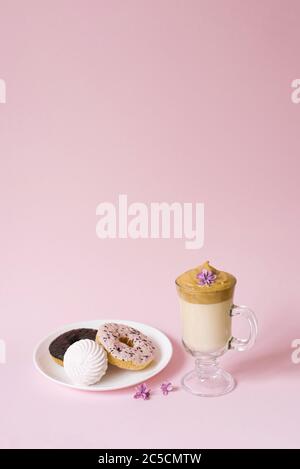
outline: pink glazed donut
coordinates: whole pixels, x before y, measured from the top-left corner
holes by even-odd
[[[96,336],[96,342],[103,346],[107,353],[109,363],[123,369],[134,370],[141,370],[150,364],[154,358],[154,352],[155,348],[151,340],[145,335],[139,331],[131,327],[122,324],[114,323],[106,323],[101,325]]]

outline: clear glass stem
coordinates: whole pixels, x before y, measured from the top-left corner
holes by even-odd
[[[211,357],[207,357],[205,358],[197,358],[195,361],[195,371],[199,379],[206,379],[211,378],[216,375],[219,369],[219,364],[217,360],[217,358]]]
[[[195,366],[193,370],[189,372],[183,377],[182,382],[184,389],[191,393],[199,396],[208,397],[220,396],[229,392],[235,387],[235,382],[231,375],[219,367],[218,358],[212,355],[210,356],[204,355],[201,357],[197,357],[195,361]]]

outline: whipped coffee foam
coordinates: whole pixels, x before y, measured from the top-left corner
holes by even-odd
[[[191,303],[208,304],[222,302],[232,297],[236,282],[236,278],[232,274],[218,270],[209,264],[209,260],[202,264],[180,275],[176,280],[176,284],[178,293],[182,298]],[[200,285],[198,277],[197,276],[204,270],[214,274],[215,279],[211,285]]]

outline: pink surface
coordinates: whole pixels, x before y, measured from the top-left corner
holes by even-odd
[[[7,83],[7,104],[0,104],[0,211],[1,215],[0,282],[1,338],[7,342],[7,365],[0,365],[0,447],[155,447],[299,447],[300,397],[300,367],[291,363],[291,341],[300,336],[299,241],[300,106],[291,103],[291,81],[299,77],[300,3],[292,0],[220,1],[32,1],[0,0],[0,77]],[[132,400],[133,389],[104,394],[76,392],[51,384],[36,372],[32,364],[32,351],[38,340],[64,323],[106,316],[146,322],[166,332],[174,343],[174,357],[168,368],[149,383],[154,391],[166,379],[178,386],[181,376],[192,367],[192,359],[185,354],[180,344],[179,310],[173,282],[177,274],[205,260],[238,276],[236,301],[253,307],[259,320],[259,337],[254,350],[243,354],[229,352],[221,362],[238,380],[238,388],[229,395],[215,399],[194,398],[180,389],[163,398],[157,391],[149,402]],[[199,251],[185,250],[183,240],[98,240],[95,234],[97,203],[104,201],[116,202],[119,193],[126,193],[130,201],[205,202],[205,246]]]

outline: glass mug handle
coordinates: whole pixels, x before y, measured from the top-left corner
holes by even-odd
[[[254,345],[257,335],[258,330],[256,318],[254,312],[249,309],[249,308],[245,306],[241,306],[233,305],[230,312],[230,317],[239,316],[244,318],[248,321],[250,329],[249,337],[246,339],[241,339],[232,337],[229,343],[229,349],[233,349],[239,351],[244,351],[250,349]]]

